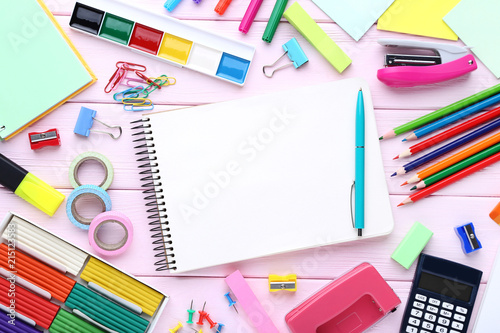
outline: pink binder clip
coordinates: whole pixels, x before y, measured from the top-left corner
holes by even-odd
[[[385,59],[385,68],[379,69],[377,73],[377,78],[388,86],[395,87],[410,87],[440,82],[455,78],[477,69],[477,64],[474,57],[469,53],[468,48],[450,44],[394,39],[379,39],[378,43],[387,47],[430,50],[433,54],[431,55],[425,55],[421,53],[416,55],[404,54],[386,54]]]

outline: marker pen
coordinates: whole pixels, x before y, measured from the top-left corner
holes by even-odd
[[[44,212],[52,217],[66,197],[61,193],[32,174],[0,153],[0,184],[11,190],[17,195]]]

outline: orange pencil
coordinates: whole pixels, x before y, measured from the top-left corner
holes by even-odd
[[[419,172],[408,180],[406,184],[416,183],[458,162],[483,150],[495,144],[500,142],[500,132],[499,132],[451,156],[423,170]]]
[[[500,160],[500,152],[493,155],[454,174],[432,185],[421,190],[416,193],[411,195],[402,201],[397,207],[413,203],[424,198],[437,191],[475,172]]]

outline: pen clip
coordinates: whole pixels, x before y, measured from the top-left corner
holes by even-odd
[[[354,180],[351,186],[350,197],[350,211],[352,224],[353,228],[355,227],[353,211],[353,193],[355,190],[355,182]]]

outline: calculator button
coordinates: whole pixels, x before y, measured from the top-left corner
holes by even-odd
[[[450,324],[450,320],[449,320],[445,318],[441,317],[438,319],[438,323],[442,325],[447,326]]]
[[[452,310],[454,309],[454,305],[450,303],[446,302],[443,302],[442,307],[447,310]]]
[[[454,314],[454,319],[460,321],[464,322],[466,319],[466,317],[462,315],[456,314]]]
[[[449,311],[442,309],[440,313],[442,315],[446,317],[451,317],[452,315],[453,314]]]
[[[432,298],[430,298],[429,301],[430,304],[437,306],[439,306],[441,302],[439,300]]]
[[[454,321],[454,323],[453,321],[451,327],[455,329],[462,330],[464,326],[462,323],[459,323]]]
[[[420,320],[415,318],[410,317],[409,322],[408,320],[409,324],[411,324],[417,326],[421,325],[420,324]]]
[[[421,318],[423,314],[423,312],[421,311],[416,309],[412,309],[411,311],[411,315],[416,317]]]
[[[406,328],[406,332],[409,333],[417,333],[418,331],[418,329],[414,327],[408,326]]]
[[[434,328],[434,324],[427,322],[424,321],[422,325],[422,328],[432,330]]]
[[[447,333],[448,331],[448,329],[444,327],[438,326],[437,325],[435,332],[442,333]]]
[[[462,314],[467,314],[468,310],[465,308],[458,306],[456,307],[456,311]]]
[[[426,305],[420,302],[414,301],[413,306],[416,308],[420,309],[424,309],[425,306]]]
[[[427,298],[426,296],[420,294],[416,294],[415,299],[420,300],[418,301],[426,302]]]
[[[427,311],[434,313],[437,313],[438,312],[438,308],[430,305],[427,306]]]
[[[426,313],[424,317],[425,319],[433,322],[436,321],[436,317],[437,319],[436,315],[430,314],[431,313]]]

